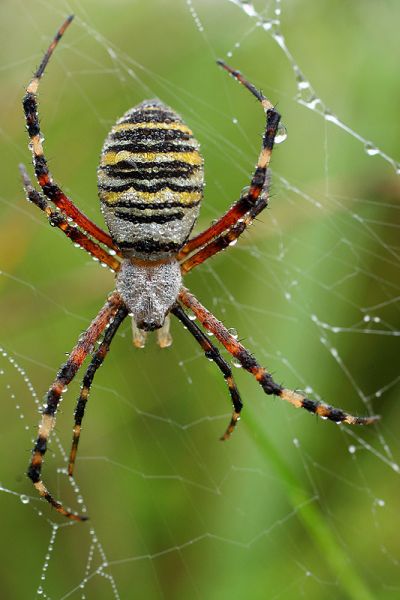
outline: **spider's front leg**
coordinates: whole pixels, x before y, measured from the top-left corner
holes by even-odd
[[[111,269],[116,272],[120,269],[120,264],[122,263],[97,244],[82,231],[75,227],[70,225],[66,217],[59,211],[53,209],[47,201],[43,194],[40,194],[34,187],[24,165],[20,163],[19,168],[27,200],[34,204],[45,213],[51,226],[59,228],[73,243],[77,244],[102,263],[106,264]]]
[[[376,415],[363,417],[354,416],[342,410],[321,402],[312,400],[300,393],[283,387],[274,381],[271,374],[263,367],[257,361],[245,347],[232,336],[222,323],[215,318],[186,288],[182,288],[179,295],[179,300],[194,313],[204,328],[213,333],[218,340],[223,344],[229,353],[239,361],[243,368],[253,375],[259,383],[266,394],[277,396],[290,403],[297,408],[303,408],[310,412],[338,423],[344,423],[354,425],[367,425],[376,422],[380,417]]]
[[[96,341],[105,329],[107,325],[124,303],[118,293],[114,292],[109,297],[106,303],[81,337],[69,356],[68,360],[60,369],[55,380],[47,393],[37,438],[32,452],[32,456],[27,473],[40,495],[44,498],[61,514],[71,519],[80,521],[88,519],[87,517],[74,514],[64,508],[61,503],[55,500],[46,487],[41,478],[41,472],[44,455],[47,449],[47,442],[55,423],[57,409],[64,389],[74,378],[86,357],[91,352]]]
[[[267,207],[269,198],[268,189],[268,171],[275,141],[280,124],[280,115],[269,100],[237,71],[228,66],[222,61],[217,61],[220,66],[251,92],[261,104],[266,114],[266,122],[262,140],[262,146],[249,188],[230,208],[224,215],[208,228],[188,241],[180,251],[178,255],[178,260],[183,260],[194,251],[204,246],[234,226],[250,211],[254,208],[262,193],[265,201],[262,208]]]
[[[48,48],[39,66],[27,87],[23,102],[23,109],[25,114],[26,126],[29,136],[35,174],[44,194],[50,200],[88,234],[109,248],[120,254],[119,250],[115,246],[111,237],[80,211],[55,182],[49,170],[43,147],[44,138],[40,128],[37,97],[39,84],[49,61],[57,45],[73,18],[72,15],[65,20]]]

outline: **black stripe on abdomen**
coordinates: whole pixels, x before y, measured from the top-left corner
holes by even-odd
[[[113,185],[99,184],[99,190],[107,192],[124,192],[130,189],[143,192],[155,193],[164,189],[168,189],[175,192],[201,192],[204,187],[197,185],[184,184],[182,185],[173,183],[166,181],[162,181],[148,185],[140,183],[136,181]]]
[[[118,247],[122,250],[127,250],[131,249],[144,254],[163,253],[169,252],[176,253],[182,248],[182,244],[178,244],[171,242],[163,243],[149,238],[146,239],[140,240],[133,242],[119,242]]]
[[[173,221],[178,220],[182,220],[184,216],[184,211],[177,211],[169,213],[157,213],[150,215],[141,215],[135,214],[131,212],[120,211],[116,210],[115,213],[116,217],[120,218],[131,223],[153,223],[162,224]]]

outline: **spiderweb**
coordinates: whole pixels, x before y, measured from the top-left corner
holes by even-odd
[[[3,48],[2,142],[1,245],[2,326],[0,364],[3,416],[1,429],[2,588],[5,598],[111,598],[393,598],[399,598],[399,538],[396,532],[400,463],[397,427],[399,383],[399,218],[398,31],[399,8],[396,2],[335,4],[305,0],[187,2],[63,2],[4,2],[0,8],[7,47]],[[198,231],[219,216],[247,184],[259,150],[264,115],[253,98],[212,64],[218,56],[244,72],[281,110],[289,138],[274,150],[270,208],[235,246],[190,274],[186,285],[230,328],[281,383],[358,414],[381,413],[382,421],[374,428],[335,427],[265,396],[250,375],[233,369],[245,406],[239,429],[227,444],[217,442],[230,416],[229,400],[222,378],[184,329],[173,323],[174,346],[161,352],[151,337],[144,351],[133,350],[129,322],[124,323],[94,384],[85,419],[74,483],[65,474],[79,377],[65,394],[44,467],[44,478],[55,496],[77,511],[91,515],[88,524],[66,523],[36,496],[24,474],[36,432],[41,399],[64,357],[112,289],[112,276],[48,227],[40,212],[23,199],[16,165],[29,162],[20,101],[24,86],[62,19],[72,11],[77,17],[50,63],[39,94],[47,157],[57,179],[87,215],[102,224],[96,193],[96,164],[103,139],[117,117],[144,98],[160,97],[182,115],[203,146],[207,186]]]

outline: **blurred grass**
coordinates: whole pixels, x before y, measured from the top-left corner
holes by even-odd
[[[385,303],[376,313],[391,327],[399,326],[394,298],[398,292],[397,268],[399,183],[390,167],[377,157],[367,157],[359,143],[294,102],[295,84],[292,69],[272,39],[231,3],[195,3],[205,30],[201,35],[184,3],[155,0],[151,2],[17,3],[5,0],[0,7],[2,42],[2,114],[1,271],[2,342],[25,368],[40,395],[49,385],[54,373],[113,285],[112,278],[45,223],[36,209],[24,201],[16,164],[30,161],[20,102],[25,85],[64,15],[73,10],[78,15],[47,71],[40,92],[41,119],[52,172],[85,213],[102,225],[96,190],[96,168],[102,142],[114,119],[145,97],[158,96],[180,112],[202,143],[206,164],[206,197],[197,229],[202,228],[228,207],[248,180],[258,149],[264,117],[255,102],[212,64],[232,50],[231,64],[239,68],[279,106],[290,136],[274,153],[271,208],[236,247],[188,277],[189,287],[230,326],[234,326],[261,361],[268,365],[278,380],[294,387],[310,385],[328,401],[362,413],[360,391],[367,396],[394,379],[397,373],[398,341],[394,336],[357,335],[351,327],[363,317],[362,307]],[[362,443],[341,430],[266,398],[247,374],[235,372],[246,405],[241,426],[229,444],[217,444],[230,407],[224,385],[214,366],[203,359],[187,333],[174,325],[174,347],[160,354],[152,339],[142,354],[131,349],[129,326],[126,322],[94,384],[77,467],[77,479],[122,598],[230,598],[397,598],[399,539],[393,532],[397,521],[398,475],[370,451],[348,452],[348,445]],[[390,155],[399,158],[398,3],[282,2],[284,32],[291,51],[327,105],[357,132],[374,141]],[[48,519],[58,519],[34,496],[24,474],[37,419],[25,381],[5,365],[1,482],[7,489],[32,496],[28,506],[11,494],[0,493],[4,540],[1,575],[4,598],[33,597],[52,530]],[[62,526],[57,535],[45,585],[49,597],[62,598],[82,580],[90,548],[88,528]],[[390,462],[380,434],[395,458],[399,456],[397,392],[395,387],[374,402],[374,409],[385,416],[379,431],[355,432]],[[76,497],[55,470],[63,463],[56,451],[47,457],[45,474],[55,493],[76,508]],[[68,447],[78,381],[67,394],[56,426],[64,447]],[[98,575],[86,585],[86,598],[112,598],[109,583]],[[279,175],[324,205],[322,212],[279,183]],[[309,318],[314,312],[324,322],[350,328],[349,333],[320,332]],[[356,387],[319,340],[323,333],[338,351]],[[173,423],[191,423],[210,417],[185,431]],[[117,61],[106,50],[110,43],[118,47]],[[352,219],[353,211],[362,216],[370,229]],[[139,80],[129,76],[123,65],[133,69]],[[386,507],[379,509],[375,499],[384,498]],[[17,401],[26,415],[21,424]]]

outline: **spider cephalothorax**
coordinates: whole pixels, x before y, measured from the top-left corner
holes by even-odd
[[[43,458],[62,394],[90,353],[92,358],[83,378],[81,390],[76,404],[73,437],[67,473],[72,477],[86,403],[95,373],[104,360],[116,331],[127,315],[132,314],[134,344],[138,347],[144,346],[146,332],[157,329],[160,347],[170,346],[171,340],[168,330],[169,312],[178,318],[199,343],[207,357],[216,363],[227,384],[234,410],[228,426],[221,439],[227,440],[236,426],[242,407],[242,402],[229,365],[202,329],[210,331],[242,367],[254,376],[266,394],[277,396],[297,407],[338,423],[369,424],[378,420],[376,416],[356,417],[322,402],[315,401],[276,383],[270,374],[235,337],[181,284],[183,275],[234,242],[268,203],[269,164],[281,117],[268,100],[238,72],[219,61],[220,65],[253,94],[265,109],[266,121],[261,150],[249,187],[221,218],[195,237],[188,239],[198,213],[203,190],[203,162],[198,145],[191,132],[175,112],[157,100],[146,101],[128,111],[112,129],[103,146],[98,174],[99,194],[103,211],[111,236],[88,219],[72,202],[51,177],[44,154],[37,110],[37,92],[40,80],[51,55],[73,17],[69,17],[57,33],[28,87],[23,103],[35,174],[43,193],[34,188],[24,167],[20,166],[27,198],[45,212],[51,225],[59,228],[73,241],[116,273],[116,288],[77,343],[46,394],[39,430],[27,474],[40,494],[61,514],[76,521],[88,518],[69,511],[51,495],[41,478]],[[198,318],[199,326],[189,318],[184,306]]]

